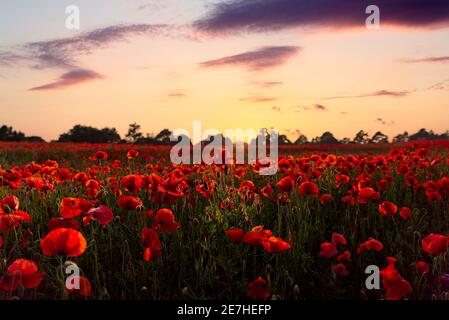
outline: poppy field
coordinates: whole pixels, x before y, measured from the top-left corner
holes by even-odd
[[[169,147],[157,146],[15,143],[0,143],[0,299],[41,300],[91,299],[98,300],[183,299],[262,300],[367,299],[371,300],[430,299],[449,300],[449,142],[439,141],[384,146],[373,149],[355,145],[338,150],[322,148],[317,150],[295,147],[280,149],[277,175],[259,176],[260,165],[175,165],[170,162]],[[380,288],[367,288],[366,281],[370,275],[365,272],[368,266],[378,266]],[[79,270],[74,276],[66,270]]]

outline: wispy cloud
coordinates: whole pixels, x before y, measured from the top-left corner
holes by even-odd
[[[407,96],[410,92],[408,91],[401,91],[381,90],[373,92],[359,95],[336,96],[322,98],[319,100],[324,100],[345,99],[360,98],[373,97],[385,96],[396,97],[403,97]]]
[[[208,68],[215,67],[224,67],[233,66],[244,67],[252,71],[257,71],[278,66],[284,64],[289,59],[298,54],[302,49],[301,47],[291,46],[272,46],[270,47],[265,47],[252,51],[242,53],[235,55],[223,57],[218,59],[201,62],[200,66]]]
[[[430,57],[415,59],[403,59],[399,60],[400,62],[407,63],[449,63],[449,56],[439,56],[437,57]]]
[[[428,87],[427,90],[449,90],[449,79],[442,81],[434,84]]]
[[[182,90],[175,90],[171,91],[168,95],[168,97],[177,98],[187,97],[186,96],[188,95]]]
[[[242,101],[254,103],[261,103],[272,102],[277,100],[277,98],[273,97],[266,96],[259,94],[255,94],[248,97],[242,98],[239,100]]]
[[[90,54],[95,50],[102,49],[107,47],[114,43],[128,41],[131,37],[141,35],[155,35],[167,32],[167,25],[134,24],[130,25],[117,25],[101,28],[72,37],[43,41],[27,43],[21,48],[24,55],[36,62],[35,68],[73,68],[77,63],[77,58],[82,55]]]
[[[449,22],[449,2],[444,0],[378,0],[374,2],[365,0],[356,1],[352,0],[341,0],[337,2],[333,0],[321,0],[317,1],[301,0],[233,0],[216,4],[202,19],[196,21],[195,26],[199,31],[214,34],[231,34],[239,31],[248,32],[261,32],[296,27],[352,27],[364,27],[366,17],[365,10],[368,5],[375,4],[380,8],[381,12],[383,25],[391,25],[411,27],[447,26]]]
[[[277,86],[284,84],[284,82],[276,81],[254,81],[250,84],[263,88],[269,88]]]
[[[78,70],[73,70],[68,72],[61,75],[59,79],[51,83],[36,87],[30,89],[30,91],[42,91],[60,89],[86,82],[104,78],[99,74],[90,70],[80,69],[76,69]]]

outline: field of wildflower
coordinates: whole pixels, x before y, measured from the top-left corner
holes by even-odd
[[[259,176],[260,165],[172,165],[167,147],[119,145],[0,143],[0,299],[100,299],[218,299],[227,300],[250,299],[281,299],[285,300],[338,299],[449,299],[449,260],[447,255],[449,240],[449,142],[388,144],[382,147],[346,146],[336,150],[324,147],[318,150],[296,147],[281,149],[277,175]],[[375,265],[380,269],[380,289],[366,289],[366,267]],[[80,274],[69,278],[68,270],[77,270]]]

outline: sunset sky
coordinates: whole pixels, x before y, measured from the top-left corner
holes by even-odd
[[[116,127],[121,135],[125,134],[129,123],[139,122],[143,132],[156,133],[164,128],[192,130],[192,121],[201,120],[204,128],[253,128],[274,127],[294,140],[300,131],[310,139],[328,130],[333,132],[337,138],[352,137],[361,128],[371,133],[380,130],[391,137],[405,130],[412,133],[423,127],[439,132],[449,130],[449,0],[375,0],[371,1],[291,0],[82,0],[2,0],[0,6],[0,124],[7,124],[30,135],[38,135],[47,140],[54,139],[77,123],[99,127]],[[365,8],[372,3],[378,5],[381,13],[380,30],[368,30],[365,26]],[[79,5],[81,30],[68,30],[65,25],[67,5]]]

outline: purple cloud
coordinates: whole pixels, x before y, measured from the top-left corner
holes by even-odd
[[[153,35],[162,33],[167,30],[167,26],[163,25],[135,24],[130,25],[116,25],[97,29],[77,36],[53,40],[27,43],[23,47],[24,54],[36,61],[36,68],[73,68],[76,63],[76,58],[81,55],[89,54],[94,50],[104,48],[116,42],[120,42],[127,41],[130,37],[138,35]]]
[[[372,97],[383,96],[400,97],[404,97],[406,96],[411,92],[407,91],[396,91],[384,90],[380,90],[374,92],[360,95],[344,96],[336,96],[324,98],[320,99],[323,100],[344,99],[361,98]]]
[[[214,67],[241,66],[245,67],[252,71],[257,71],[278,66],[284,63],[289,59],[297,54],[303,48],[294,46],[274,46],[270,47],[264,47],[257,50],[245,52],[240,54],[225,57],[218,59],[202,62],[201,61],[200,66],[209,68]]]
[[[195,26],[199,31],[214,34],[229,34],[237,31],[258,32],[276,30],[287,28],[307,26],[330,27],[364,27],[367,16],[365,12],[367,6],[374,4],[380,8],[381,16],[381,22],[385,25],[409,26],[414,27],[445,26],[449,25],[449,2],[445,0],[379,0],[375,1],[361,0],[316,0],[312,1],[308,0],[234,0],[216,4],[204,17],[196,22]]]
[[[44,85],[36,87],[29,89],[31,91],[42,91],[60,89],[86,82],[98,79],[102,79],[103,77],[94,71],[82,69],[78,69],[67,72],[61,75],[59,79],[54,82]]]

